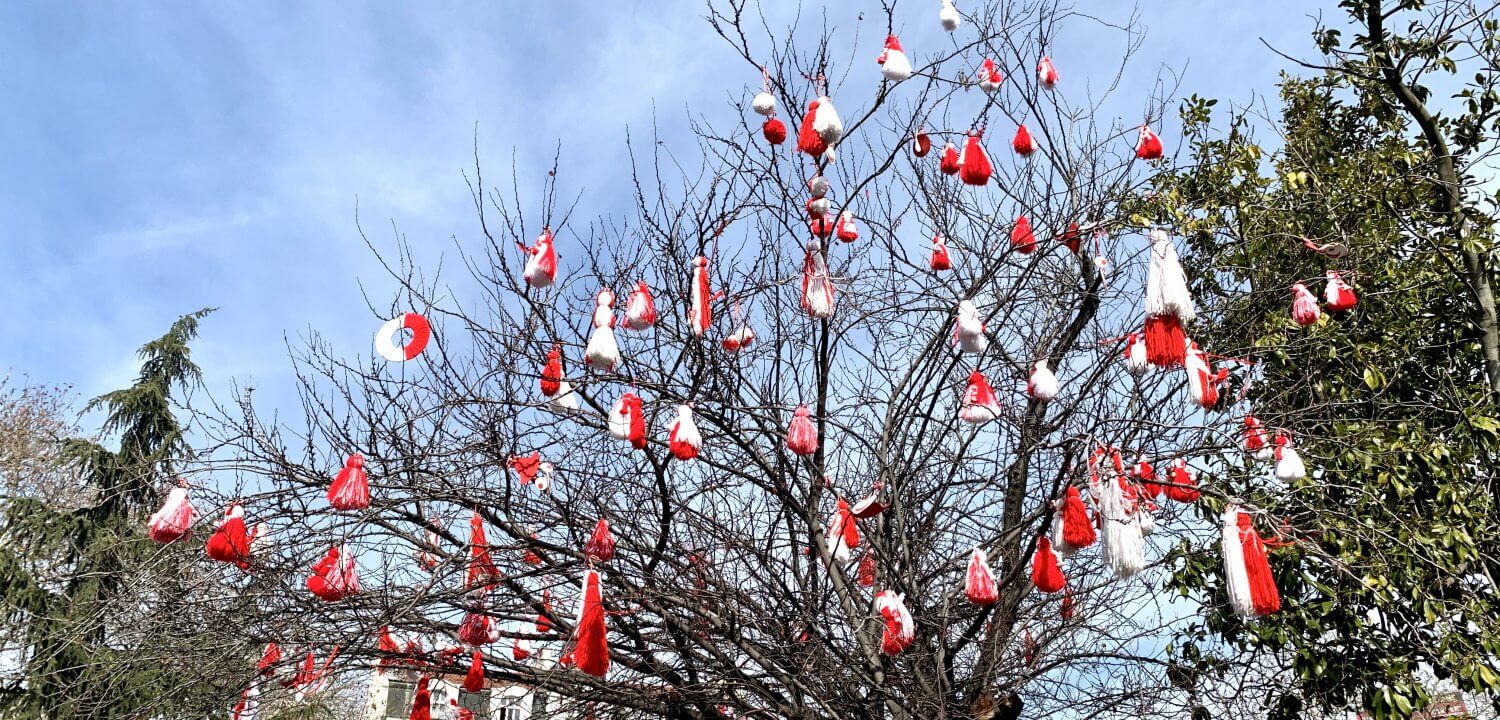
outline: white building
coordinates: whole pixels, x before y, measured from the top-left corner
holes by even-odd
[[[557,698],[550,698],[546,692],[526,686],[491,680],[485,689],[476,693],[462,691],[463,674],[435,676],[429,683],[433,719],[455,718],[454,705],[469,709],[477,720],[555,720],[560,716],[548,712],[557,705]],[[419,675],[411,670],[391,668],[372,673],[365,715],[366,720],[405,720],[409,717]]]

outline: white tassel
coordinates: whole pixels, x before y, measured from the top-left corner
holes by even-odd
[[[876,60],[882,67],[882,74],[887,80],[898,82],[910,78],[914,72],[912,66],[895,35],[889,35],[886,41],[884,50]]]
[[[1196,317],[1194,303],[1174,246],[1165,232],[1156,228],[1149,233],[1153,243],[1149,267],[1145,311],[1147,316],[1174,315],[1184,327]]]
[[[580,406],[577,396],[572,390],[571,385],[566,381],[559,381],[559,391],[550,398],[547,402],[555,409],[566,411],[575,411],[579,410]]]
[[[1276,458],[1275,475],[1277,479],[1286,482],[1305,478],[1307,473],[1304,462],[1297,451],[1284,436],[1277,436],[1275,453]]]
[[[1059,383],[1054,373],[1048,368],[1046,360],[1039,360],[1035,364],[1027,386],[1028,395],[1041,402],[1049,402],[1057,397],[1060,390]]]
[[[842,138],[844,130],[843,124],[830,98],[823,96],[818,98],[818,107],[814,114],[813,129],[820,137],[831,151]]]
[[[631,421],[625,399],[623,395],[613,404],[608,417],[608,429],[611,436],[616,440],[627,441],[631,439]]]
[[[608,372],[613,370],[620,360],[620,354],[613,329],[615,322],[612,306],[614,301],[614,293],[607,288],[600,291],[596,299],[596,306],[592,319],[594,330],[585,351],[585,363],[588,367]]]
[[[1143,539],[1136,501],[1126,499],[1118,477],[1107,475],[1100,484],[1098,498],[1098,511],[1103,528],[1102,538],[1105,556],[1117,577],[1126,579],[1144,569]]]
[[[1223,516],[1222,534],[1221,538],[1227,590],[1231,605],[1237,614],[1242,617],[1254,616],[1254,608],[1248,575],[1245,567],[1244,554],[1238,523],[1239,507],[1231,504],[1226,506]]]
[[[961,26],[961,17],[951,0],[942,0],[942,8],[939,14],[939,19],[943,28],[950,33],[955,31]]]
[[[982,353],[987,350],[989,342],[985,332],[985,326],[973,301],[967,299],[960,302],[958,307],[954,335],[955,339],[961,352],[976,353]]]
[[[1147,359],[1146,343],[1140,333],[1133,333],[1128,336],[1125,357],[1127,371],[1136,376],[1142,375],[1149,367]]]

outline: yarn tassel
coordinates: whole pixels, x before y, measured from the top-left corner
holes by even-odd
[[[998,601],[998,585],[993,572],[988,564],[988,557],[984,550],[976,547],[971,554],[966,574],[965,587],[965,595],[972,604],[983,606],[991,605]]]
[[[1032,568],[1032,580],[1035,587],[1042,592],[1053,593],[1060,591],[1065,587],[1066,580],[1061,569],[1059,559],[1048,537],[1043,536],[1038,539],[1036,552],[1033,559]]]
[[[583,672],[595,677],[603,677],[608,671],[610,661],[599,571],[590,569],[585,572],[575,633],[575,642],[572,654],[576,667]]]
[[[1231,605],[1236,613],[1242,617],[1263,616],[1280,610],[1280,595],[1270,568],[1264,543],[1254,528],[1250,516],[1233,504],[1224,509],[1222,543],[1225,565],[1226,585]]]

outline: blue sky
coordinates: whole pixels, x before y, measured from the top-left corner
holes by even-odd
[[[461,170],[471,165],[476,124],[487,171],[496,178],[514,155],[522,177],[539,177],[560,142],[564,155],[563,195],[581,192],[582,215],[621,213],[629,205],[622,142],[626,130],[647,131],[654,115],[665,139],[687,138],[687,112],[730,123],[735,111],[727,104],[759,81],[705,25],[701,0],[648,3],[426,3],[102,2],[72,5],[37,1],[0,4],[0,82],[7,111],[0,115],[0,259],[8,279],[0,289],[12,338],[0,369],[43,383],[70,383],[85,397],[128,383],[136,370],[135,349],[183,313],[206,305],[222,308],[205,323],[196,354],[217,396],[234,380],[260,387],[263,400],[290,407],[290,366],[284,343],[314,329],[350,355],[370,354],[370,337],[380,322],[366,308],[360,285],[382,304],[393,289],[355,230],[355,202],[371,239],[389,248],[393,221],[427,260],[479,234]],[[1310,4],[1302,0],[1148,0],[1138,12],[1149,31],[1123,95],[1148,90],[1162,68],[1184,71],[1182,92],[1240,101],[1271,92],[1283,62],[1259,44],[1259,36],[1284,49],[1307,51]],[[1068,28],[1055,56],[1067,83],[1111,61],[1112,48],[1081,23]],[[908,50],[920,58],[922,38],[936,35],[937,0],[900,2],[898,29]],[[1123,22],[1129,8],[1111,0],[1078,0],[1078,11]],[[880,40],[865,32],[858,61],[874,58]]]

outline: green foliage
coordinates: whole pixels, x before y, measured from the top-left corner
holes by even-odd
[[[1179,227],[1192,246],[1192,265],[1223,268],[1212,276],[1194,272],[1200,301],[1220,311],[1194,334],[1213,353],[1260,359],[1248,400],[1267,426],[1291,430],[1313,476],[1286,486],[1271,480],[1266,466],[1252,461],[1226,468],[1215,483],[1283,520],[1292,544],[1273,552],[1272,563],[1285,599],[1283,611],[1266,619],[1243,621],[1228,611],[1218,553],[1178,548],[1173,586],[1212,608],[1199,630],[1183,639],[1185,661],[1207,673],[1217,662],[1207,650],[1218,638],[1237,651],[1270,650],[1288,663],[1297,684],[1273,693],[1267,703],[1272,717],[1305,717],[1305,707],[1361,707],[1376,718],[1408,718],[1430,700],[1417,672],[1425,667],[1469,692],[1500,694],[1500,604],[1493,587],[1500,574],[1500,484],[1492,472],[1500,458],[1500,421],[1487,386],[1470,291],[1454,260],[1465,241],[1490,252],[1493,226],[1479,210],[1470,208],[1468,237],[1455,237],[1436,197],[1433,160],[1390,99],[1357,77],[1335,71],[1312,79],[1282,78],[1278,149],[1257,146],[1247,115],[1229,117],[1226,130],[1213,129],[1211,105],[1192,97],[1182,107],[1196,162],[1159,182],[1151,199],[1135,210],[1137,220]],[[1360,290],[1360,306],[1304,329],[1290,322],[1290,286],[1301,281],[1318,292],[1325,269],[1339,269]],[[1346,244],[1351,256],[1335,261],[1303,248],[1302,238]],[[1328,50],[1341,42],[1338,30],[1320,30],[1315,39]],[[1411,48],[1418,57],[1441,57],[1442,46]],[[1201,508],[1208,518],[1218,508],[1210,501]]]
[[[150,601],[171,607],[171,583],[142,584],[143,569],[157,550],[141,529],[174,474],[174,465],[191,455],[172,407],[173,389],[187,391],[199,381],[199,369],[191,362],[188,344],[196,335],[198,322],[210,309],[179,318],[166,334],[141,348],[142,370],[133,386],[97,397],[86,407],[104,411],[103,432],[119,439],[118,451],[92,441],[74,438],[61,441],[63,454],[72,464],[80,489],[74,502],[49,502],[17,493],[0,500],[0,623],[21,636],[25,650],[23,682],[0,690],[0,712],[54,717],[145,717],[210,696],[216,705],[234,691],[200,685],[197,694],[181,686],[172,669],[153,652],[142,652],[142,646],[156,639],[121,625],[138,612],[143,593],[158,592]]]

